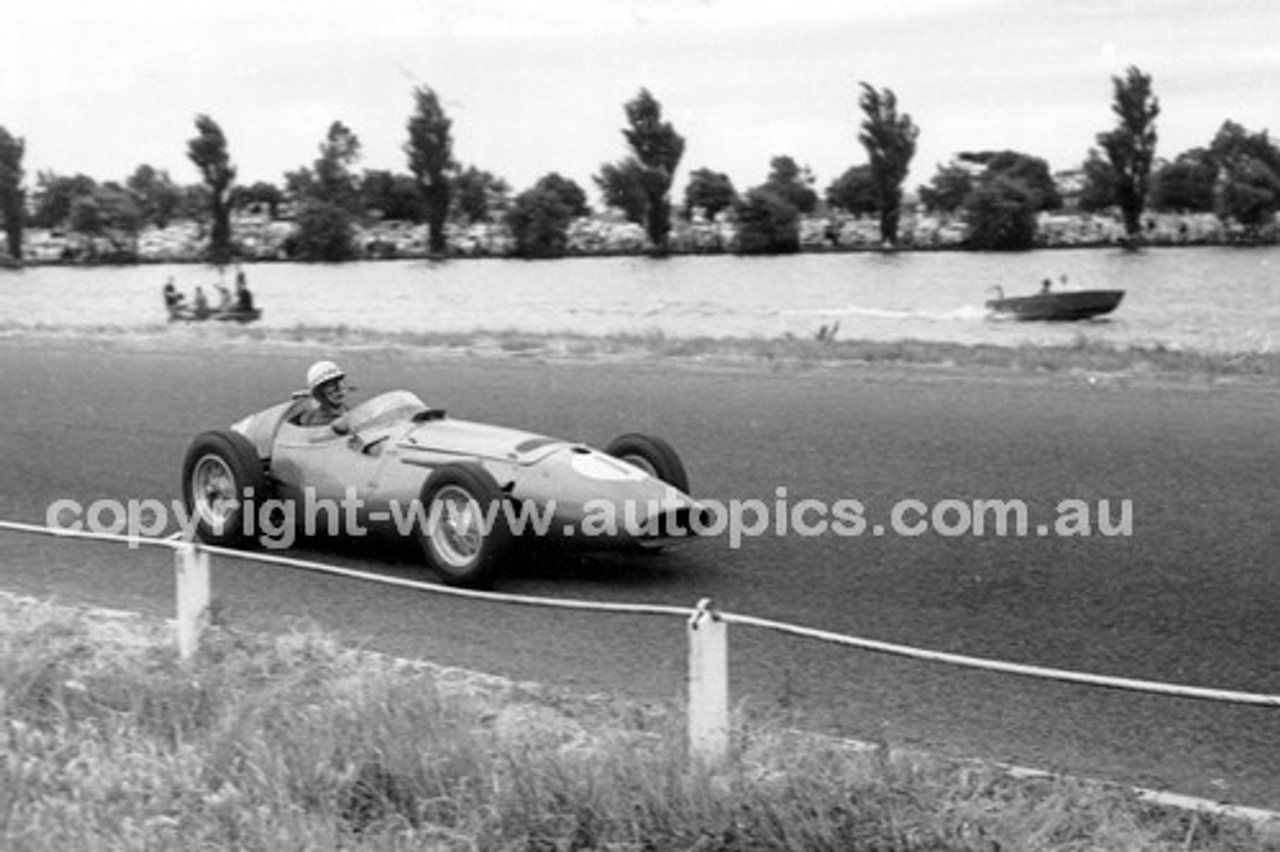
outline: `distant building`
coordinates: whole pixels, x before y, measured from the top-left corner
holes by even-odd
[[[1071,169],[1054,172],[1052,176],[1063,202],[1064,209],[1073,210],[1078,208],[1078,203],[1083,194],[1086,184],[1086,177],[1083,169]]]

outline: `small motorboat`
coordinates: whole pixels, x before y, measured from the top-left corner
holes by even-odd
[[[184,305],[180,305],[168,308],[170,321],[183,321],[187,322],[213,320],[232,322],[248,323],[260,319],[263,311],[257,307],[247,310],[236,308],[231,308],[224,310],[213,310],[199,311]]]
[[[1078,321],[1104,315],[1116,309],[1125,294],[1124,290],[1045,290],[1034,295],[1006,297],[1001,287],[995,286],[997,298],[986,301],[986,308],[997,315],[1025,321]]]

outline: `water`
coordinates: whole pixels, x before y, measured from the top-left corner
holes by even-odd
[[[519,331],[592,335],[659,332],[669,337],[812,337],[820,327],[840,321],[839,339],[944,341],[970,344],[1071,343],[1080,340],[1221,352],[1259,351],[1272,347],[1280,330],[1280,291],[1275,282],[1280,249],[1192,248],[1127,252],[1103,249],[1043,251],[1021,254],[923,253],[811,254],[772,258],[705,257],[576,259],[547,262],[504,261],[370,262],[340,265],[260,264],[245,267],[266,328],[345,327],[390,332]],[[9,327],[108,328],[143,331],[166,326],[159,290],[169,276],[189,295],[200,284],[216,303],[215,282],[231,283],[232,274],[196,264],[102,268],[40,267],[0,273],[0,321]],[[1125,300],[1110,318],[1069,325],[990,320],[982,304],[996,284],[1009,295],[1034,292],[1043,278],[1066,275],[1071,287],[1127,290]]]

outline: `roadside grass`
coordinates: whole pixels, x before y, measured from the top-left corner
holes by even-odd
[[[1160,345],[1118,346],[1077,335],[1067,344],[1010,346],[923,341],[818,340],[786,336],[777,338],[670,337],[660,332],[586,335],[571,332],[541,333],[513,329],[429,332],[378,332],[345,325],[319,326],[301,325],[286,329],[253,326],[177,327],[162,324],[130,329],[109,326],[65,327],[0,321],[0,336],[37,335],[115,345],[155,345],[222,346],[232,339],[267,344],[344,347],[396,347],[409,350],[483,357],[666,360],[767,366],[771,368],[855,365],[932,367],[1045,374],[1148,375],[1211,379],[1226,378],[1272,380],[1280,376],[1280,353],[1264,347],[1250,351],[1216,352],[1176,349]]]
[[[1080,333],[1069,344],[1008,346],[922,341],[815,340],[790,337],[771,338],[671,337],[657,331],[643,334],[619,333],[597,336],[569,333],[533,333],[511,329],[489,332],[374,333],[343,327],[301,326],[278,334],[291,341],[357,345],[380,343],[417,349],[444,349],[479,354],[489,352],[530,356],[589,358],[594,357],[668,359],[807,366],[847,364],[929,366],[996,369],[1042,373],[1162,374],[1213,377],[1245,377],[1272,378],[1280,376],[1280,351],[1210,352],[1174,349],[1162,345],[1121,347],[1089,340]],[[236,329],[231,334],[246,333],[261,341],[271,339],[272,332]]]
[[[691,766],[684,753],[682,713],[672,704],[641,705],[410,664],[349,649],[313,629],[270,638],[215,624],[194,662],[177,661],[166,624],[91,616],[51,604],[0,597],[0,845],[9,850],[202,848],[206,849],[673,850],[1230,850],[1280,848],[1249,823],[1156,807],[1118,790],[1065,780],[1013,778],[992,768],[895,755],[886,747],[868,751],[788,730],[766,716],[738,714],[732,759],[714,770]]]

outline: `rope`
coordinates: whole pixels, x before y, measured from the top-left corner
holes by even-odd
[[[1156,694],[1233,703],[1280,707],[1280,696],[1170,684],[1144,680],[1078,672],[929,650],[875,640],[856,637],[749,616],[721,612],[720,617],[727,622],[756,627],[882,653],[970,668],[1023,676]]]
[[[1078,672],[922,649],[910,646],[857,637],[750,616],[716,611],[706,606],[688,607],[585,601],[508,594],[453,587],[393,577],[296,558],[203,545],[195,545],[172,537],[163,539],[47,527],[0,520],[0,529],[58,537],[129,543],[132,547],[151,546],[178,550],[196,546],[209,553],[237,560],[271,564],[455,597],[517,605],[596,612],[688,618],[709,613],[723,621],[881,653],[975,669],[1036,678],[1193,699],[1260,706],[1280,707],[1280,696],[1172,684],[1128,678]]]

